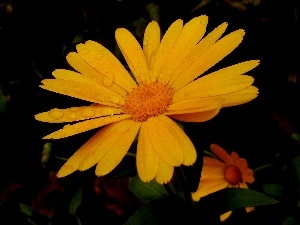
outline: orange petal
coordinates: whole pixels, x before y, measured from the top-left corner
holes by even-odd
[[[147,138],[147,132],[145,126],[142,126],[139,133],[139,134],[136,157],[137,170],[138,174],[142,181],[147,182],[153,179],[157,173],[158,166],[159,162],[159,157],[154,148],[154,147],[151,142]]]
[[[227,165],[232,165],[233,163],[233,162],[230,155],[221,147],[216,144],[211,144],[210,147],[211,151]]]
[[[228,23],[222,23],[199,42],[183,60],[178,66],[176,70],[174,72],[169,82],[169,85],[172,85],[179,75],[181,74],[194,62],[210,48],[222,35],[225,31],[227,27]]]
[[[150,80],[147,62],[143,51],[140,45],[133,35],[127,30],[123,28],[118,28],[115,33],[116,40],[119,47],[129,67],[132,72],[138,83],[146,82]]]
[[[125,97],[128,92],[123,88],[116,84],[115,81],[110,78],[109,78],[93,67],[91,66],[85,61],[81,58],[79,54],[74,52],[70,52],[66,57],[66,58],[68,62],[75,70],[79,72],[84,76],[90,79],[99,84],[104,86],[117,93]]]
[[[216,116],[219,113],[220,109],[212,109],[214,110],[209,110],[207,111],[194,113],[178,114],[174,114],[170,115],[170,117],[176,120],[182,121],[185,122],[204,122],[209,120]]]
[[[229,217],[232,213],[232,211],[229,211],[221,215],[220,216],[220,221],[223,222],[229,218]]]
[[[145,131],[145,135],[147,135],[148,142],[149,140],[157,153],[164,161],[172,166],[178,166],[183,163],[183,152],[184,150],[178,140],[179,140],[178,133],[173,131],[169,129],[169,118],[161,115],[161,116],[149,118],[146,122],[144,122],[142,126]],[[180,129],[176,124],[173,127],[173,129]]]
[[[157,78],[161,75],[161,71],[164,66],[165,62],[169,59],[172,54],[172,48],[176,42],[178,38],[181,33],[183,26],[183,21],[181,20],[175,20],[177,21],[173,22],[164,35],[158,48],[157,53],[153,62],[153,67],[152,69],[153,77]]]
[[[174,72],[180,65],[183,59],[187,56],[200,40],[203,36],[205,32],[208,21],[208,17],[204,15],[193,18],[185,24],[176,42],[172,48],[172,53],[169,58],[165,62],[163,68],[162,66],[161,74],[158,78],[158,82],[167,83],[174,73]]]
[[[174,167],[168,164],[164,161],[161,159],[160,159],[158,168],[157,173],[155,177],[156,181],[161,184],[164,184],[169,182],[172,178],[174,171]]]
[[[204,156],[203,159],[203,166],[207,166],[216,167],[225,168],[226,164],[225,166],[225,163],[222,162],[217,159],[210,157]]]
[[[76,45],[76,48],[80,57],[92,67],[104,75],[105,79],[103,81],[106,86],[110,86],[108,84],[114,83],[126,90],[129,93],[133,88],[138,87],[128,72],[116,57],[112,53],[99,43],[89,40],[84,44],[80,44]]]
[[[130,119],[126,119],[115,123],[110,124],[104,127],[97,133],[86,143],[81,148],[91,148],[90,153],[84,158],[80,164],[78,169],[82,171],[90,168],[101,161],[103,164],[103,166],[99,166],[101,174],[96,175],[100,175],[105,172],[109,170],[114,169],[112,167],[117,164],[119,160],[121,160],[122,156],[129,148],[134,138],[138,131],[140,124]],[[107,169],[103,168],[104,164],[105,165],[109,167]],[[109,156],[112,158],[110,159],[106,158]],[[114,158],[114,154],[116,154],[116,158]],[[106,161],[110,161],[111,159],[111,163]],[[104,161],[104,156],[106,160]]]
[[[256,98],[258,94],[258,88],[254,87],[255,86],[251,86],[243,90],[237,92],[224,95],[222,95],[222,98],[224,98],[223,107],[227,107],[239,105],[246,103]]]
[[[39,86],[46,90],[52,91],[61,94],[69,96],[88,101],[93,103],[97,103],[105,105],[115,106],[119,105],[123,105],[125,101],[124,97],[123,97],[116,93],[102,86],[95,83],[93,83],[97,85],[92,85],[85,83],[81,83],[76,81],[56,79],[46,79],[42,80],[43,85]]]
[[[71,124],[66,125],[61,129],[50,134],[42,138],[45,139],[58,139],[67,137],[80,133],[97,128],[115,122],[129,118],[130,116],[126,114],[122,114],[124,115],[109,116],[92,119],[70,125]]]
[[[45,112],[35,115],[35,119],[44,122],[54,123],[71,122],[89,119],[93,118],[106,116],[116,114],[121,114],[122,110],[119,108],[112,107],[99,105],[90,105],[92,106],[73,107],[65,109],[59,109],[55,108],[50,110],[50,111]]]
[[[223,179],[217,179],[213,180],[207,179],[209,180],[200,180],[200,181],[197,191],[192,193],[192,197],[194,201],[199,201],[201,197],[203,197],[215,192],[216,192],[225,188],[228,187],[228,183]]]
[[[224,165],[220,166],[210,166],[204,165],[201,172],[201,180],[211,180],[211,181],[215,180],[219,180],[223,179],[224,181]]]
[[[154,59],[160,43],[160,29],[158,23],[155,21],[153,21],[149,23],[145,30],[143,41],[143,49],[144,53],[148,66],[149,69],[152,70]],[[151,81],[155,81],[155,78],[151,77]]]
[[[176,80],[171,86],[176,90],[178,90],[186,85],[202,74],[213,66],[220,61],[226,56],[232,52],[241,42],[245,33],[244,30],[237,30],[227,35],[218,41],[212,46],[202,55],[187,68]]]
[[[103,157],[98,163],[96,167],[96,171],[95,171],[97,176],[102,176],[107,174],[113,170],[121,161],[123,159],[135,138],[140,128],[141,124],[140,122],[136,122],[131,120],[127,120],[123,122],[121,122],[123,127],[120,127],[120,130],[115,130],[115,132],[120,132],[123,134],[116,139],[115,140],[115,144],[112,146],[103,146],[103,148],[109,148],[109,149]],[[111,138],[115,138],[112,136],[108,137]]]

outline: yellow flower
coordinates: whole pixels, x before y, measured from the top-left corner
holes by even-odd
[[[203,161],[203,166],[200,180],[198,188],[195,192],[192,193],[192,197],[194,201],[199,201],[201,197],[203,197],[220,190],[226,188],[231,187],[248,188],[246,183],[250,183],[254,182],[254,178],[252,170],[248,168],[247,162],[244,158],[240,158],[236,152],[232,152],[230,156],[223,148],[213,143],[210,147],[212,151],[221,161],[213,158],[204,156]],[[220,216],[220,220],[223,221],[227,219],[231,215],[232,211],[230,211],[225,213]],[[254,210],[254,207],[246,207],[247,212]]]
[[[41,88],[91,102],[91,106],[86,106],[63,109],[55,109],[35,115],[36,120],[52,123],[78,122],[66,125],[61,129],[48,135],[43,139],[57,139],[70,136],[96,128],[103,127],[89,140],[74,153],[58,172],[57,177],[63,177],[77,170],[84,171],[97,164],[95,173],[99,176],[105,175],[114,169],[126,154],[137,134],[139,132],[136,157],[137,170],[140,177],[145,182],[155,179],[160,183],[166,183],[172,178],[174,167],[182,165],[192,165],[196,159],[196,151],[191,141],[173,119],[186,122],[202,122],[211,119],[218,114],[221,108],[243,104],[254,99],[258,93],[258,89],[252,85],[254,80],[251,76],[243,75],[258,65],[258,60],[245,61],[208,74],[197,79],[201,75],[235,49],[242,41],[244,34],[244,30],[237,30],[220,39],[226,28],[228,23],[223,23],[203,38],[208,20],[208,16],[200,16],[191,20],[183,26],[183,20],[177,20],[170,26],[161,40],[159,25],[154,21],[150,22],[145,31],[142,47],[130,32],[123,28],[116,29],[115,35],[117,43],[131,71],[130,74],[106,47],[93,41],[89,41],[76,46],[78,52],[72,52],[67,55],[67,62],[78,72],[62,69],[58,69],[53,72],[54,79],[46,79],[42,81]]]

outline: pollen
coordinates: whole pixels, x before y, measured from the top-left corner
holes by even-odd
[[[124,112],[131,115],[133,120],[142,122],[147,120],[148,118],[157,116],[164,113],[169,105],[171,103],[174,91],[166,85],[157,83],[156,81],[151,83],[145,83],[134,89],[127,95],[126,101],[123,108]]]
[[[227,166],[224,171],[224,176],[226,181],[230,184],[234,186],[240,184],[238,183],[242,182],[242,176],[241,172],[236,166],[230,165],[231,166]]]

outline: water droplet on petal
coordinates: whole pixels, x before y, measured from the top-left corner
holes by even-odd
[[[102,95],[97,95],[95,96],[96,100],[97,100],[101,102],[105,101],[104,100],[104,96]]]
[[[101,111],[102,114],[105,115],[113,115],[114,111],[112,108],[103,108]]]
[[[98,54],[94,57],[98,60],[102,59],[103,55],[102,54]]]
[[[144,47],[148,45],[149,44],[148,40],[144,40],[143,45]]]
[[[55,108],[51,110],[48,112],[48,113],[51,118],[57,120],[63,117],[64,114],[62,110]]]
[[[87,118],[93,117],[95,114],[95,113],[94,109],[90,108],[84,108],[81,113],[82,117]]]
[[[69,107],[69,111],[73,112],[77,112],[80,111],[80,107],[71,107],[70,109]]]
[[[77,119],[78,117],[77,113],[73,112],[72,112],[68,114],[67,117],[68,119],[73,120]]]
[[[108,76],[103,77],[103,81],[102,81],[104,86],[109,87],[107,86],[111,86],[114,82],[114,74],[112,72],[108,72],[107,75]]]
[[[115,96],[110,96],[109,100],[113,103],[117,104],[120,100],[119,97]]]
[[[82,48],[81,46],[79,47],[80,46],[77,47],[78,51],[81,55],[85,55],[89,54],[89,50],[82,45]]]

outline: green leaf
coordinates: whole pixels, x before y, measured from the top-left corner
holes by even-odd
[[[76,214],[77,207],[81,204],[82,194],[82,188],[80,188],[76,194],[74,196],[71,201],[69,208],[69,214],[73,216],[77,215]]]
[[[19,203],[19,208],[21,213],[29,217],[31,217],[33,214],[33,208],[25,204],[21,203]]]
[[[176,195],[173,195],[168,197],[151,201],[140,208],[130,217],[124,225],[155,225],[178,224],[192,224],[188,220],[191,218],[188,213],[185,207],[184,203],[180,197]]]
[[[159,184],[154,180],[151,181],[146,183],[141,180],[139,180],[141,179],[137,176],[133,177],[130,177],[129,180],[129,189],[139,198],[145,203],[149,202],[150,201],[168,196],[168,193],[164,187],[164,186]]]
[[[266,183],[268,184],[263,184],[262,187],[263,192],[267,194],[272,196],[279,197],[283,196],[284,188],[282,185],[270,183]]]
[[[279,203],[278,201],[264,194],[250,189],[240,188],[227,188],[204,197],[197,203],[196,208],[196,212],[203,213],[203,212],[208,213],[212,216],[216,216],[229,211],[234,211],[234,210],[246,207],[259,206],[274,204]]]
[[[274,204],[278,203],[278,201],[268,196],[256,191],[250,189],[240,188],[228,188],[224,190],[225,198],[225,211],[231,211],[240,208],[251,206],[258,206]]]

